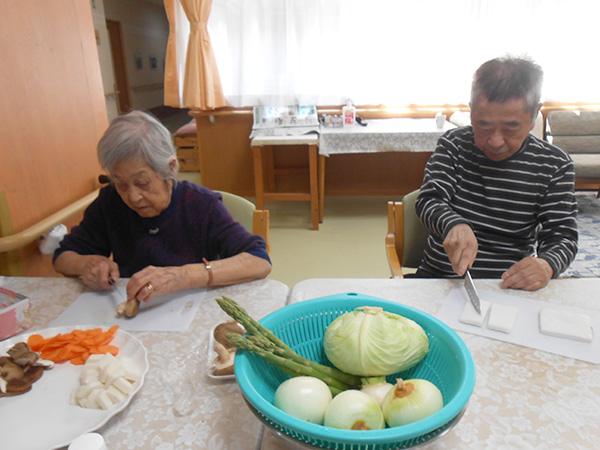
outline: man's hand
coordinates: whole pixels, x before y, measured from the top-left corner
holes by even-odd
[[[478,251],[478,243],[471,227],[466,224],[459,224],[451,229],[443,243],[444,247],[454,271],[460,276],[464,275],[469,268],[473,265]]]
[[[553,274],[553,270],[549,263],[545,260],[540,258],[530,256],[516,263],[507,270],[502,276],[502,281],[501,285],[503,288],[518,289],[532,291],[545,287],[552,278]]]

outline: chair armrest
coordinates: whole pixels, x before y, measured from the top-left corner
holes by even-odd
[[[18,249],[27,245],[35,241],[42,235],[67,219],[83,211],[95,200],[99,193],[98,189],[64,208],[40,221],[28,228],[15,234],[0,237],[0,252],[6,252]]]
[[[265,240],[267,253],[270,254],[269,226],[269,222],[270,216],[268,210],[254,210],[253,215],[253,234],[260,235]]]
[[[390,268],[392,274],[392,278],[404,278],[401,263],[399,259],[397,254],[396,247],[395,238],[393,234],[387,234],[385,240],[385,244],[387,257]]]

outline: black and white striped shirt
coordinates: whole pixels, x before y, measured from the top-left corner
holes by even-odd
[[[546,260],[552,268],[556,277],[566,269],[575,257],[578,247],[578,234],[576,220],[577,207],[574,192],[574,164],[566,152],[530,134],[519,151],[505,160],[496,162],[487,158],[474,142],[473,128],[468,126],[449,131],[440,138],[436,150],[426,165],[424,178],[416,205],[417,213],[430,232],[421,265],[422,269],[441,277],[456,277],[442,244],[451,227],[465,223],[471,226],[478,241],[478,254],[470,274],[478,278],[498,278],[511,266],[525,257],[535,255]]]

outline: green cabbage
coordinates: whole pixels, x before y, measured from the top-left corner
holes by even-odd
[[[327,328],[324,337],[324,350],[330,362],[339,369],[347,373],[363,377],[385,376],[407,370],[423,360],[429,351],[429,341],[425,332],[417,323],[400,315],[384,311],[379,307],[371,307],[365,306],[344,314],[335,319]]]

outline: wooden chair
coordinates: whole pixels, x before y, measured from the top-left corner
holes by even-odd
[[[216,191],[222,194],[223,202],[231,215],[249,231],[253,234],[260,235],[265,241],[267,245],[267,251],[270,255],[269,226],[269,210],[257,210],[254,204],[245,198],[223,191]]]
[[[415,207],[415,203],[419,193],[419,189],[404,196],[401,201],[388,201],[388,229],[385,241],[386,250],[392,278],[403,278],[405,269],[416,269],[420,264],[428,232],[416,214]]]

